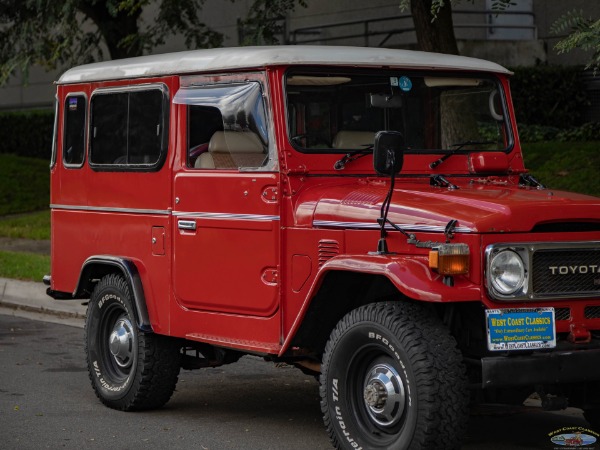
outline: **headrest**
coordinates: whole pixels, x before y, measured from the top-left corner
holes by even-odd
[[[229,131],[216,131],[210,139],[208,150],[209,153],[264,153],[264,147],[258,135],[253,132],[247,131],[243,132]]]
[[[356,131],[342,130],[337,133],[333,142],[333,148],[356,149],[360,149],[374,144],[375,133],[370,131]]]

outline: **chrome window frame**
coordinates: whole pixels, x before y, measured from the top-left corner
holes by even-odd
[[[82,91],[78,91],[74,92],[70,92],[64,97],[64,101],[62,107],[62,145],[61,147],[62,163],[65,168],[72,169],[78,169],[83,167],[87,158],[88,139],[89,115],[89,105],[90,105],[88,97],[86,93]],[[82,96],[85,100],[84,134],[83,143],[84,148],[81,163],[75,164],[70,164],[65,162],[65,152],[66,138],[65,140],[67,114],[65,112],[66,103],[70,97],[77,97]]]
[[[238,167],[237,169],[240,173],[245,172],[273,173],[278,172],[279,168],[278,150],[277,150],[274,120],[271,113],[273,108],[270,95],[269,77],[264,72],[256,71],[251,71],[237,74],[232,73],[204,75],[194,75],[182,76],[180,82],[180,88],[187,89],[218,85],[226,85],[245,84],[251,82],[257,82],[260,86],[266,123],[266,129],[268,140],[267,156],[268,158],[264,165],[256,167]],[[218,171],[226,171],[232,169],[215,169]],[[186,162],[186,167],[191,170],[201,170],[188,167]]]
[[[142,84],[95,89],[90,96],[89,104],[88,133],[88,164],[94,171],[117,172],[155,172],[160,170],[166,161],[169,145],[170,111],[170,99],[168,86],[163,83],[148,83]],[[151,164],[139,163],[141,164],[100,164],[92,162],[92,142],[93,110],[92,105],[95,97],[106,94],[127,93],[142,91],[150,91],[157,90],[161,92],[162,96],[162,120],[163,134],[161,144],[161,149],[157,161]]]

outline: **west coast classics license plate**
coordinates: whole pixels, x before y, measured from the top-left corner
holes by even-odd
[[[546,307],[547,308],[513,309],[494,309],[486,310],[487,339],[488,349],[494,351],[547,349],[556,347],[556,338],[554,308]]]

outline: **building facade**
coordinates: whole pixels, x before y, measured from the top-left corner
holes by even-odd
[[[553,48],[561,37],[551,33],[552,24],[567,11],[582,10],[587,17],[600,18],[600,2],[592,0],[517,0],[505,13],[499,14],[492,11],[493,0],[465,0],[454,5],[453,19],[460,52],[465,55],[487,59],[509,67],[526,66],[545,64],[579,65],[585,63],[589,55],[580,50],[560,55]],[[308,8],[298,7],[286,17],[280,42],[287,44],[348,45],[416,49],[417,43],[410,11],[402,11],[399,6],[400,0],[373,0],[366,2],[355,0],[332,0],[325,2],[307,0]],[[0,91],[0,110],[47,108],[52,106],[55,89],[53,83],[67,67],[51,72],[46,72],[38,67],[32,67],[26,86],[20,76],[13,77]],[[202,21],[223,34],[225,46],[239,46],[247,33],[239,24],[249,11],[254,0],[239,0],[234,3],[217,0],[208,0],[203,9]],[[182,38],[174,35],[166,44],[156,49],[155,54],[183,50],[185,46]],[[145,13],[143,20],[150,23],[153,18],[153,12],[151,8]]]

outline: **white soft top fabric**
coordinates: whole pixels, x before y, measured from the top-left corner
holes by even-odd
[[[263,46],[261,47],[238,47],[187,51],[100,62],[76,67],[65,72],[58,80],[58,84],[64,84],[121,79],[222,71],[227,70],[256,69],[271,66],[302,65],[379,67],[394,67],[410,69],[454,70],[478,71],[511,74],[507,69],[493,62],[468,57],[406,50],[359,47],[321,46]]]

